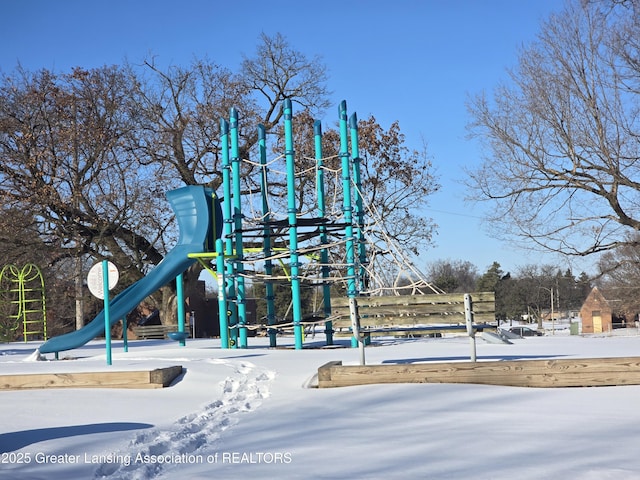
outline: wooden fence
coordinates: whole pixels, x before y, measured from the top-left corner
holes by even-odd
[[[412,327],[437,324],[464,327],[466,321],[465,314],[464,294],[434,294],[432,295],[412,295],[357,297],[358,311],[360,319],[360,324],[363,330],[373,330],[388,327]],[[473,322],[477,324],[486,324],[495,322],[495,292],[479,292],[470,294],[472,301]],[[332,299],[333,328],[350,328],[349,298]]]

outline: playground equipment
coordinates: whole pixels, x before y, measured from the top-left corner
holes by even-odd
[[[248,328],[267,328],[271,346],[275,347],[278,328],[293,328],[296,350],[303,347],[303,326],[324,323],[327,345],[333,344],[333,331],[330,285],[342,281],[348,301],[354,336],[361,341],[357,325],[357,297],[397,293],[398,280],[405,271],[412,284],[401,287],[420,294],[427,289],[432,293],[443,293],[428,283],[389,237],[385,237],[385,255],[396,263],[396,281],[380,277],[380,272],[390,270],[378,267],[376,254],[367,257],[367,233],[384,222],[373,206],[367,206],[361,189],[357,115],[347,116],[346,102],[341,102],[339,108],[339,127],[340,143],[337,156],[323,157],[321,122],[315,121],[314,128],[316,191],[316,215],[300,211],[298,184],[304,172],[295,171],[299,162],[294,149],[292,102],[288,98],[283,103],[284,133],[284,154],[267,162],[266,130],[258,125],[259,163],[240,158],[238,118],[236,110],[231,108],[229,120],[221,120],[221,153],[224,202],[222,206],[209,188],[192,186],[168,192],[167,197],[176,215],[180,231],[180,239],[177,245],[153,271],[110,301],[109,321],[113,324],[121,319],[147,296],[176,278],[180,298],[181,274],[197,260],[217,278],[221,344],[223,348],[236,347],[247,348]],[[81,330],[48,340],[40,348],[41,353],[54,353],[79,347],[104,332],[104,311]],[[267,312],[265,325],[247,325],[247,282],[265,281]],[[291,323],[276,318],[272,284],[285,280],[291,287]],[[303,318],[301,300],[303,282],[323,290],[323,310],[309,319]],[[278,167],[284,167],[286,191],[285,214],[273,208],[281,197],[270,195],[271,185],[268,180]],[[243,167],[260,171],[260,200],[256,201],[251,190],[246,194],[242,184]],[[274,262],[286,262],[285,278],[274,275]],[[184,320],[184,305],[179,302],[179,320]],[[326,184],[334,188],[334,195],[325,195]],[[253,212],[261,210],[260,214],[247,215],[242,209],[247,207]],[[329,159],[338,165],[331,169],[326,164]],[[327,197],[333,198],[333,205],[327,205]],[[264,266],[264,273],[259,273],[257,265]],[[324,175],[335,175],[328,183]],[[365,214],[373,220],[365,224]]]
[[[110,321],[112,325],[125,316],[148,296],[183,273],[195,260],[188,257],[188,253],[208,251],[222,231],[222,218],[220,204],[212,189],[199,186],[189,186],[165,193],[176,217],[180,233],[178,243],[150,273],[123,291],[110,302]],[[104,312],[101,312],[95,319],[79,330],[50,339],[38,348],[41,353],[56,353],[80,347],[105,331]]]
[[[363,238],[362,224],[353,225],[351,165],[360,165],[351,158],[357,154],[357,147],[349,154],[346,102],[340,104],[341,145],[340,150],[342,185],[344,190],[341,220],[331,220],[325,217],[301,218],[296,203],[296,179],[292,121],[293,117],[291,100],[284,100],[285,159],[287,183],[287,213],[284,219],[271,218],[268,193],[266,151],[266,134],[263,127],[259,127],[261,165],[263,170],[261,192],[263,212],[258,228],[243,224],[243,198],[241,192],[241,158],[239,152],[238,119],[237,112],[232,108],[229,121],[221,120],[222,164],[224,199],[223,209],[216,198],[212,206],[206,198],[214,193],[200,187],[192,186],[168,192],[167,196],[176,214],[181,236],[178,244],[155,269],[142,279],[114,298],[110,303],[110,323],[116,323],[147,296],[182,273],[195,261],[199,261],[212,271],[204,260],[216,259],[216,269],[214,274],[218,276],[221,341],[223,348],[231,346],[247,348],[246,280],[253,276],[244,267],[263,261],[268,275],[276,258],[287,258],[289,271],[287,275],[292,294],[293,327],[297,349],[302,348],[303,331],[300,292],[302,280],[302,258],[317,251],[324,261],[322,283],[338,280],[346,282],[348,297],[355,298],[359,293],[364,281],[358,275],[366,275],[366,271],[356,267],[356,251],[360,251],[360,263],[364,261],[364,246],[358,247],[355,242]],[[79,347],[104,332],[104,311],[82,329],[49,340],[40,347],[40,353],[54,353]],[[347,273],[333,279],[328,276],[336,266],[328,261],[331,246],[343,248],[346,260],[341,261]],[[269,334],[273,347],[276,341],[276,325],[281,328],[274,315],[273,297],[267,294]],[[273,247],[273,241],[279,229],[288,229],[288,244],[285,253]],[[262,249],[244,249],[244,241],[263,236]],[[357,145],[357,121],[354,114],[351,121],[351,145]],[[328,318],[331,312],[329,290],[325,288],[324,311]],[[301,239],[311,239],[320,236],[321,244],[299,245]],[[332,232],[345,232],[342,237],[330,245],[328,238]],[[329,317],[326,324],[327,343],[332,343],[332,327]],[[315,129],[316,143],[321,146],[319,122]],[[322,186],[324,169],[319,168],[317,184]],[[316,157],[322,166],[321,147],[317,146]],[[354,217],[361,222],[364,214],[359,209]],[[320,195],[318,209],[322,213],[324,198]],[[358,200],[355,207],[361,209],[362,201]]]
[[[21,326],[24,342],[28,341],[31,336],[33,340],[47,339],[45,288],[43,276],[40,269],[35,264],[26,264],[21,269],[14,265],[6,265],[0,272],[0,336],[9,341],[15,340]]]
[[[321,127],[318,121],[314,127],[317,163],[318,209],[319,216],[302,218],[297,203],[295,157],[293,142],[292,103],[288,98],[283,105],[285,151],[283,156],[286,173],[286,216],[278,220],[270,207],[268,176],[268,165],[266,157],[266,133],[263,126],[258,126],[261,184],[260,190],[262,213],[251,225],[243,214],[243,199],[241,195],[241,162],[238,144],[238,116],[235,109],[231,109],[229,121],[221,119],[222,166],[224,197],[224,240],[217,241],[215,254],[191,254],[218,278],[219,314],[222,347],[236,346],[247,347],[246,289],[246,279],[258,280],[257,272],[247,272],[246,265],[264,264],[264,274],[259,280],[266,282],[267,322],[270,346],[276,346],[276,328],[285,326],[275,318],[273,282],[280,280],[273,276],[273,262],[287,258],[288,262],[287,280],[291,287],[291,308],[293,320],[289,326],[293,328],[296,349],[302,348],[303,331],[301,302],[302,260],[304,256],[319,251],[322,270],[321,280],[315,279],[323,284],[327,345],[332,343],[332,328],[329,316],[331,311],[329,285],[330,280],[329,245],[328,236],[330,231],[342,230],[345,237],[333,245],[340,246],[346,251],[346,276],[339,278],[347,283],[347,295],[354,299],[361,289],[359,283],[363,282],[356,270],[356,248],[360,251],[360,261],[365,261],[364,246],[356,247],[356,242],[363,238],[362,223],[356,226],[358,233],[354,234],[351,186],[351,156],[348,150],[346,101],[340,104],[342,181],[344,191],[342,211],[344,219],[339,222],[331,222],[325,215],[323,177],[324,173],[321,145]],[[356,145],[353,153],[357,158],[357,119],[352,116],[352,145]],[[263,247],[245,251],[244,241],[259,240]],[[301,239],[308,240],[319,237],[320,243],[301,246]],[[276,249],[273,245],[276,238],[287,247]],[[359,178],[359,161],[354,161],[355,177]],[[216,258],[215,271],[206,261]],[[361,222],[362,212],[358,211],[356,216]],[[286,236],[276,230],[287,231]],[[357,205],[361,210],[361,200]]]
[[[339,127],[340,143],[337,155],[328,158],[323,155],[321,121],[314,122],[314,159],[296,156],[294,146],[292,101],[286,99],[283,105],[284,152],[273,160],[267,161],[266,133],[263,126],[257,125],[259,162],[240,158],[238,143],[238,114],[231,108],[229,120],[221,119],[222,170],[224,197],[224,237],[216,243],[216,252],[191,255],[217,278],[221,340],[223,349],[232,346],[247,347],[247,329],[266,327],[272,348],[276,346],[276,335],[279,328],[293,328],[296,349],[302,348],[303,326],[324,322],[327,345],[333,344],[331,285],[336,282],[343,283],[350,305],[361,295],[397,294],[398,278],[408,272],[403,278],[413,280],[407,287],[414,293],[443,293],[428,282],[394,244],[393,240],[386,236],[385,254],[397,265],[395,282],[381,277],[380,272],[389,271],[376,265],[377,255],[367,256],[367,233],[384,221],[372,206],[367,206],[362,193],[359,150],[358,122],[355,113],[348,117],[346,101],[339,104]],[[246,315],[247,281],[265,283],[266,316],[262,325],[248,325]],[[323,307],[310,319],[302,318],[301,289],[304,284],[322,289]],[[287,282],[291,289],[291,320],[276,319],[273,286],[277,282]],[[315,169],[316,211],[301,211],[299,185],[303,174]],[[260,186],[257,192],[242,184],[241,166],[260,171]],[[269,180],[274,174],[283,176],[275,185],[287,185],[282,197],[272,194]],[[274,275],[274,262],[281,262],[285,268],[285,277]],[[299,165],[313,163],[313,166],[303,172]],[[333,187],[333,195],[325,195],[326,185]],[[277,210],[279,200],[284,197],[287,203]],[[329,160],[338,165],[332,169],[326,165]],[[207,263],[215,258],[215,268]],[[324,175],[334,175],[328,182]],[[372,220],[365,224],[365,214]],[[327,199],[333,199],[333,205],[328,205]]]

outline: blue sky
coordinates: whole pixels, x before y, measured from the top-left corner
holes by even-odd
[[[46,68],[65,73],[75,66],[88,68],[128,61],[135,62],[153,53],[164,64],[186,64],[195,56],[203,56],[234,70],[245,54],[253,54],[261,32],[284,34],[293,47],[309,56],[320,55],[329,70],[329,84],[335,109],[328,111],[324,121],[334,123],[339,101],[345,99],[350,113],[355,111],[361,119],[373,114],[385,129],[397,119],[410,147],[419,148],[426,141],[443,189],[430,199],[430,208],[424,212],[439,224],[436,246],[423,254],[416,264],[421,268],[435,260],[469,260],[483,273],[495,260],[507,271],[515,271],[518,266],[537,263],[567,265],[556,257],[514,248],[509,244],[492,239],[481,221],[483,206],[464,203],[463,169],[478,165],[482,154],[477,144],[465,139],[468,120],[465,102],[469,95],[492,90],[499,81],[508,80],[506,70],[516,64],[519,47],[535,39],[543,19],[563,6],[562,0],[398,0],[391,2],[356,0],[291,1],[287,0],[253,1],[184,0],[175,3],[164,0],[115,0],[103,1],[69,0],[5,0],[2,4],[3,27],[0,31],[0,68],[8,73],[20,62],[28,70]],[[591,270],[589,262],[573,266],[575,271]]]

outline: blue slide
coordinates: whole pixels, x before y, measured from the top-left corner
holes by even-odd
[[[213,250],[215,239],[219,238],[222,231],[222,213],[220,204],[212,189],[199,186],[189,186],[167,192],[166,196],[176,216],[180,233],[179,241],[160,263],[144,277],[120,293],[109,303],[110,321],[112,325],[120,320],[139,305],[144,299],[171,281],[193,264],[196,260],[188,258],[188,253],[199,253]],[[80,347],[105,332],[104,310],[91,322],[79,330],[49,339],[39,349],[40,353],[51,353],[69,350]]]

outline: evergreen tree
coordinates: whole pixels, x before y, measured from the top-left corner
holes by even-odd
[[[497,286],[499,282],[503,276],[503,272],[499,263],[495,261],[488,269],[478,280],[476,284],[476,290],[481,291],[491,291],[495,292]]]

